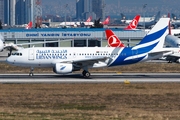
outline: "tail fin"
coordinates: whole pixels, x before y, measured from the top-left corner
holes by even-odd
[[[107,24],[111,22],[109,22],[110,17],[109,17],[103,22],[105,26]]]
[[[158,50],[163,48],[164,42],[166,36],[166,32],[168,25],[170,19],[168,18],[161,18],[157,23],[150,31],[143,39],[139,44],[133,47],[133,49],[137,49],[145,47],[149,50],[151,51],[152,49],[156,50],[154,49]]]
[[[91,18],[90,16],[86,22],[91,22]]]
[[[173,19],[174,20],[178,19],[177,18],[175,14],[174,13],[171,14]]]
[[[30,21],[30,22],[26,27],[25,29],[31,29],[32,25],[32,21]]]
[[[122,12],[121,14],[121,19],[123,20],[127,19],[126,18]]]
[[[171,35],[171,22],[169,20],[169,35]],[[168,17],[170,18],[170,13],[168,13]]]
[[[138,23],[140,18],[140,15],[137,15],[130,24],[127,28],[123,28],[126,29],[136,29]]]
[[[159,21],[160,17],[160,10],[157,15],[155,17],[154,21],[157,22]]]
[[[114,33],[109,29],[107,29],[105,30],[108,42],[109,47],[127,47],[125,46],[124,46]]]

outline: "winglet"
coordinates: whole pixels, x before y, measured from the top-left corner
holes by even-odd
[[[138,23],[140,18],[140,15],[137,15],[129,25],[128,27],[124,28],[125,29],[136,29]]]
[[[105,30],[108,42],[109,47],[127,47],[122,44],[122,43],[117,37],[110,29],[107,29]]]

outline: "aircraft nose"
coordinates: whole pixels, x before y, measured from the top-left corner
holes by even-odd
[[[12,61],[11,57],[8,57],[6,60],[6,61],[8,64],[12,64],[13,61]]]

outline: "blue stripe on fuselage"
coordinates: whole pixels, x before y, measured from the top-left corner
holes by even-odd
[[[124,49],[120,54],[116,60],[111,64],[108,66],[110,67],[124,65],[132,64],[137,63],[142,60],[145,56],[141,57],[142,58],[128,60],[124,61],[127,57],[129,57],[133,56],[133,52],[134,53],[138,50],[130,50],[133,48],[131,47],[127,48],[124,48]]]
[[[152,45],[146,47],[140,48],[136,50],[132,50],[132,47],[126,48],[124,48],[120,55],[118,57],[110,66],[112,66],[125,65],[137,63],[143,59],[146,55],[142,57],[134,59],[123,61],[128,57],[130,57],[135,55],[139,55],[150,52],[159,42],[158,42],[156,43],[155,43]]]

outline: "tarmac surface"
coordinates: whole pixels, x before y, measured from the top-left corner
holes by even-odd
[[[35,76],[31,77],[27,74],[0,74],[0,83],[130,83],[128,82],[133,83],[172,83],[177,82],[175,83],[180,83],[180,74],[178,73],[92,73],[90,78],[85,78],[79,73],[73,73],[71,74],[62,75],[54,74],[35,74],[33,75]]]

